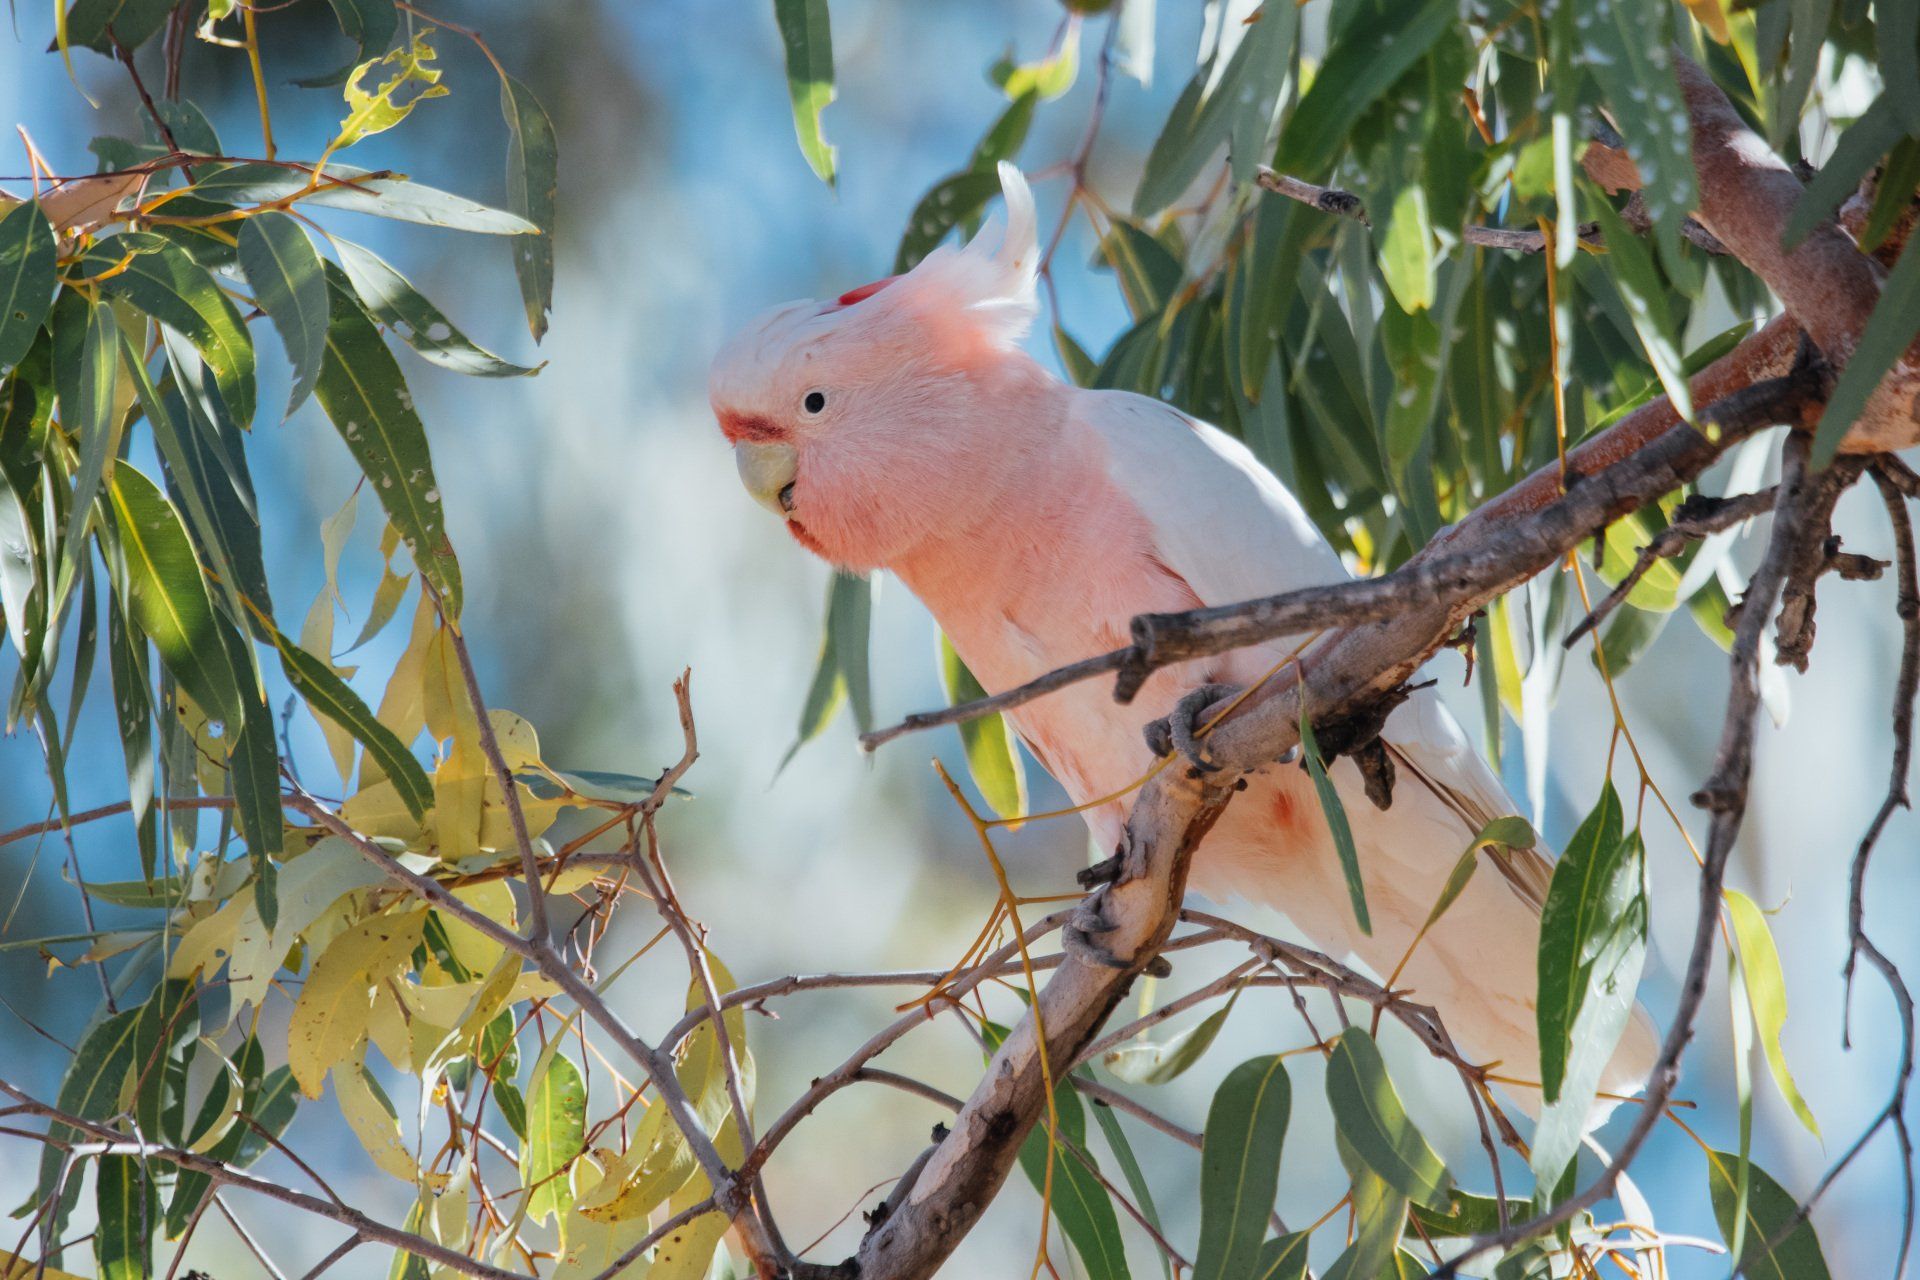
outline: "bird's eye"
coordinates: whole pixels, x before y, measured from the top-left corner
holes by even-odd
[[[809,414],[817,414],[823,411],[826,406],[826,395],[818,389],[807,393],[803,401],[804,410]]]

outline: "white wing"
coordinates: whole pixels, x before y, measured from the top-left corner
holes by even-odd
[[[1349,576],[1333,550],[1289,491],[1241,442],[1160,402],[1129,392],[1083,392],[1076,398],[1075,417],[1098,435],[1107,449],[1109,474],[1152,523],[1161,557],[1206,605],[1218,605],[1344,580]],[[1458,818],[1466,836],[1476,833],[1491,819],[1516,812],[1512,799],[1432,690],[1420,690],[1391,716],[1385,731],[1403,782],[1418,782]],[[1538,911],[1552,866],[1536,852],[1516,851],[1497,860],[1516,892]],[[1458,856],[1454,849],[1435,856]]]
[[[1072,416],[1100,439],[1107,450],[1109,476],[1138,505],[1153,527],[1162,560],[1185,580],[1205,605],[1221,605],[1303,587],[1341,581],[1350,575],[1294,497],[1239,441],[1158,401],[1124,391],[1088,391],[1077,394]]]

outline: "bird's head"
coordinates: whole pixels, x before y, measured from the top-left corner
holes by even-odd
[[[1037,250],[1034,205],[1019,170],[1003,163],[999,171],[1007,205],[1004,230],[989,222],[965,247],[939,247],[907,273],[856,288],[834,299],[796,301],[760,314],[723,347],[711,367],[710,398],[722,432],[734,448],[740,477],[755,499],[784,519],[797,541],[836,564],[861,570],[887,566],[981,508],[1016,471],[1024,448],[1022,403],[1044,404],[1054,383],[1018,346],[1034,315]]]

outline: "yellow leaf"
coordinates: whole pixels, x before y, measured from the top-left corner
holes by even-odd
[[[396,978],[375,987],[367,1025],[367,1034],[370,1041],[397,1070],[409,1074],[414,1074],[413,1047],[410,1004],[406,1000],[416,985],[407,980]]]
[[[579,1198],[578,1211],[587,1218],[606,1223],[645,1219],[657,1206],[683,1187],[695,1172],[696,1162],[679,1129],[668,1121],[664,1106],[651,1106],[632,1133],[627,1153],[618,1169],[611,1164],[595,1192]]]
[[[294,1008],[288,1031],[288,1063],[306,1096],[319,1097],[328,1069],[349,1056],[366,1033],[371,1010],[373,987],[403,967],[421,938],[425,917],[424,908],[371,918],[345,931],[316,959]]]
[[[187,978],[204,969],[206,978],[216,975],[233,950],[238,929],[243,915],[251,910],[253,889],[250,884],[239,891],[222,906],[187,929],[169,962],[167,972],[168,978]]]
[[[382,882],[386,876],[345,839],[331,835],[280,867],[277,879],[278,916],[274,929],[268,931],[250,894],[236,928],[229,971],[229,1024],[245,1004],[259,1005],[267,994],[272,979],[297,938],[316,922],[325,911],[346,894]]]
[[[454,916],[442,914],[441,920],[454,957],[471,973],[489,972],[498,961],[504,949],[502,945]],[[515,899],[512,890],[505,881],[490,881],[454,889],[454,896],[466,905],[511,931],[518,930]]]
[[[1721,0],[1681,0],[1692,15],[1717,43],[1728,44],[1730,35],[1726,13]]]
[[[331,660],[335,624],[334,605],[326,588],[316,596],[302,625],[299,643],[301,648],[327,665],[332,672],[346,680],[356,668],[336,666]],[[344,790],[351,788],[357,743],[352,734],[331,716],[322,713],[308,702],[308,707],[323,735]]]
[[[436,617],[430,596],[423,592],[417,606],[407,646],[397,661],[376,715],[377,719],[404,743],[412,744],[425,725],[423,679],[427,651],[434,637]],[[361,773],[362,787],[383,776],[372,760],[363,763]]]
[[[448,1183],[448,1174],[424,1171],[402,1142],[397,1116],[390,1102],[359,1060],[355,1059],[335,1066],[332,1071],[336,1095],[342,1112],[352,1130],[377,1167],[402,1181],[439,1189]]]
[[[377,767],[369,756],[363,763],[363,787],[343,804],[340,815],[353,829],[369,837],[394,839],[410,846],[420,843],[423,836],[422,824],[414,818],[392,783],[384,779],[369,783],[364,781],[364,775]]]
[[[53,1267],[43,1267],[37,1262],[0,1248],[0,1280],[82,1280],[78,1276]]]
[[[450,91],[439,83],[443,72],[431,65],[438,56],[428,41],[429,29],[417,34],[411,47],[392,50],[382,57],[358,65],[347,79],[343,94],[350,110],[328,151],[338,150],[372,134],[380,133],[400,123],[421,100],[445,95]],[[396,71],[371,92],[361,86],[362,78],[373,68],[391,66]]]
[[[653,1263],[647,1272],[648,1280],[705,1280],[713,1255],[731,1223],[725,1214],[716,1210],[699,1216],[672,1233],[657,1246]],[[705,1199],[709,1193],[707,1181],[703,1175],[694,1179],[671,1198],[669,1208],[672,1213],[682,1212]]]
[[[560,1259],[549,1280],[589,1280],[600,1275],[631,1247],[648,1234],[649,1226],[645,1217],[609,1221],[587,1216],[579,1207],[581,1200],[592,1196],[603,1179],[593,1167],[593,1157],[583,1156],[574,1162],[574,1202],[565,1216],[562,1234],[563,1244]],[[609,1163],[608,1177],[618,1177],[617,1168]]]
[[[1820,1131],[1811,1109],[1798,1088],[1785,1057],[1782,1040],[1788,1013],[1784,974],[1774,940],[1761,908],[1739,891],[1727,890],[1724,894],[1738,950],[1739,968],[1746,988],[1755,1026],[1759,1034],[1767,1063],[1778,1090],[1805,1127],[1818,1138]]]

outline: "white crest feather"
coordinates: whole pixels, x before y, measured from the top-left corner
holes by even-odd
[[[997,166],[1006,204],[1004,225],[996,215],[963,247],[941,246],[880,296],[901,302],[912,302],[968,311],[972,320],[1005,344],[1015,344],[1026,332],[1035,314],[1038,258],[1037,222],[1032,192],[1018,168],[1004,160]]]

